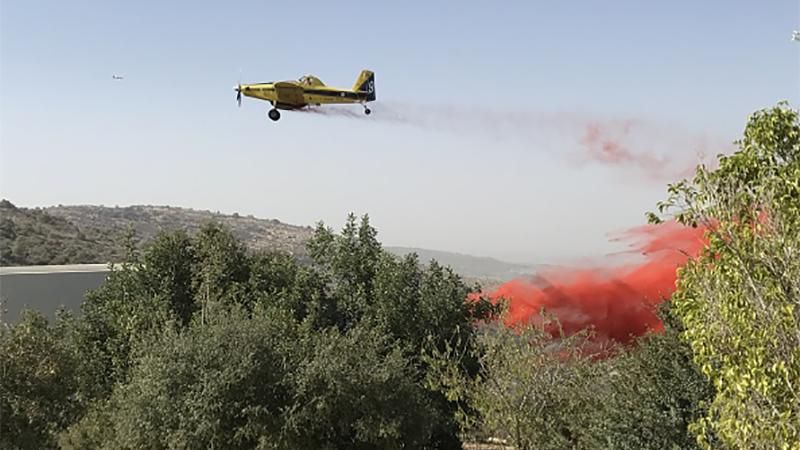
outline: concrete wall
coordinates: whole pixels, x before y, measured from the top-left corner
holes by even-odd
[[[3,302],[3,315],[2,320],[7,323],[15,323],[19,318],[20,312],[24,309],[35,309],[40,311],[50,318],[54,318],[57,310],[62,307],[79,315],[80,306],[84,299],[87,291],[97,288],[105,281],[108,271],[107,265],[101,264],[90,264],[88,265],[51,266],[0,267],[0,298]]]

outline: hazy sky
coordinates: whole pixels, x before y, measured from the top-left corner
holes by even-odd
[[[664,197],[665,186],[699,150],[713,155],[739,136],[749,113],[786,98],[796,108],[800,102],[800,43],[790,41],[792,30],[800,29],[799,1],[694,1],[347,2],[1,1],[0,16],[0,195],[24,207],[60,204],[161,204],[242,213],[308,226],[319,220],[339,227],[348,212],[369,213],[385,244],[426,247],[531,262],[558,262],[623,249],[607,243],[607,234],[641,224],[647,211]],[[266,104],[247,97],[238,109],[233,88],[241,74],[242,82],[294,79],[309,72],[333,86],[350,87],[363,67],[376,71],[377,101],[369,118],[362,117],[358,106],[346,107],[356,115],[285,112],[277,124],[266,119]],[[608,164],[614,154],[623,164]],[[600,159],[597,149],[612,151]]]

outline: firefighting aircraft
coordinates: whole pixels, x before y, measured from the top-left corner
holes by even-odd
[[[270,102],[273,108],[267,112],[270,120],[277,121],[281,118],[279,110],[299,110],[304,108],[326,104],[361,104],[364,108],[364,113],[369,115],[372,111],[367,107],[367,103],[376,100],[375,87],[375,77],[373,71],[363,70],[357,79],[352,89],[343,89],[326,86],[320,79],[312,75],[306,75],[295,81],[276,81],[248,84],[240,84],[235,87],[237,103],[241,106],[242,95]]]

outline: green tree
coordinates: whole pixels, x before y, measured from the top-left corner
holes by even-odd
[[[301,354],[292,349],[298,341],[292,319],[277,309],[258,309],[251,314],[238,307],[221,310],[203,324],[196,321],[187,329],[167,327],[140,342],[135,350],[128,380],[116,387],[107,401],[96,402],[89,414],[63,434],[60,443],[62,448],[137,449],[198,448],[231,449],[279,448],[284,416],[292,399],[292,392],[287,384],[287,372],[298,365],[296,359]]]
[[[217,223],[206,223],[194,239],[194,254],[197,259],[196,268],[193,272],[192,288],[196,293],[202,321],[208,314],[212,314],[216,307],[223,307],[229,303],[248,303],[252,298],[248,296],[247,283],[249,276],[249,262],[246,248],[233,234],[229,228]]]
[[[39,449],[56,448],[55,435],[77,418],[80,410],[73,398],[76,387],[76,369],[79,363],[71,344],[71,319],[65,315],[59,315],[54,325],[50,325],[39,312],[25,311],[20,321],[12,327],[1,326],[0,331],[0,447],[7,449]]]
[[[336,298],[337,316],[337,325],[340,329],[345,330],[357,324],[373,303],[374,297],[373,282],[382,252],[380,244],[377,240],[375,230],[370,226],[368,217],[364,215],[359,226],[354,214],[350,214],[340,235],[336,235],[333,230],[325,227],[322,223],[318,224],[314,235],[307,245],[315,267],[328,283],[332,296]]]
[[[195,294],[192,283],[194,269],[196,264],[195,257],[195,252],[192,241],[186,233],[182,231],[160,233],[148,245],[142,256],[142,264],[138,267],[139,277],[146,286],[145,290],[150,292],[150,295],[165,297],[169,308],[184,325],[188,323],[197,307],[195,303]]]
[[[393,339],[376,328],[358,325],[343,333],[333,329],[307,334],[302,341],[305,345],[300,365],[290,376],[296,398],[286,414],[283,448],[360,449],[442,448],[437,440],[436,432],[442,410],[432,404],[429,394],[417,381],[417,369]]]
[[[713,383],[716,393],[705,417],[697,421],[694,428],[702,445],[707,448],[800,449],[800,300],[800,153],[800,122],[798,112],[782,103],[773,108],[759,111],[750,117],[737,152],[729,156],[720,156],[718,169],[698,168],[694,177],[670,186],[668,199],[658,205],[661,213],[672,213],[677,221],[688,225],[705,227],[708,244],[700,255],[680,269],[677,290],[673,296],[674,310],[685,325],[683,336],[691,346],[697,364]],[[650,212],[650,221],[662,220]]]
[[[247,285],[253,296],[253,302],[270,305],[276,304],[290,311],[295,320],[315,330],[334,326],[339,322],[336,302],[329,294],[327,282],[314,270],[299,264],[290,254],[279,252],[267,252],[253,255],[250,261],[250,277]]]
[[[158,329],[167,321],[179,319],[180,315],[172,309],[174,302],[184,294],[175,290],[181,288],[170,284],[169,267],[184,265],[190,268],[191,258],[181,263],[173,260],[179,256],[188,256],[189,252],[169,254],[174,248],[172,240],[168,236],[160,239],[143,254],[137,247],[131,231],[124,241],[126,255],[121,266],[112,265],[106,280],[99,288],[88,293],[82,307],[83,316],[75,325],[76,330],[75,346],[82,362],[78,370],[79,388],[77,396],[85,405],[109,395],[115,383],[125,380],[131,364],[130,356],[133,346],[153,329]],[[162,258],[169,263],[159,265]],[[145,265],[144,260],[150,261],[153,265]]]
[[[339,330],[346,332],[358,325],[373,327],[387,334],[403,351],[404,357],[410,361],[415,369],[414,377],[421,389],[425,389],[424,378],[429,366],[421,357],[425,345],[443,350],[448,342],[459,342],[459,350],[469,355],[461,366],[465,376],[473,376],[477,371],[476,361],[470,351],[475,342],[475,325],[493,317],[497,311],[488,301],[481,298],[467,303],[466,298],[472,290],[451,269],[441,267],[435,261],[423,268],[414,254],[401,259],[383,250],[378,242],[376,230],[370,226],[368,216],[362,217],[360,223],[351,213],[340,235],[320,224],[309,244],[309,252],[314,261],[314,267],[329,288],[329,297],[333,303],[331,310]],[[427,390],[428,403],[438,411],[435,420],[432,440],[438,448],[459,448],[458,429],[454,414],[456,405],[439,392]]]

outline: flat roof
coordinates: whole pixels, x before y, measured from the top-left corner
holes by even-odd
[[[103,264],[81,264],[59,265],[20,266],[0,267],[0,275],[31,274],[65,273],[82,272],[109,272],[109,264],[105,263]]]

